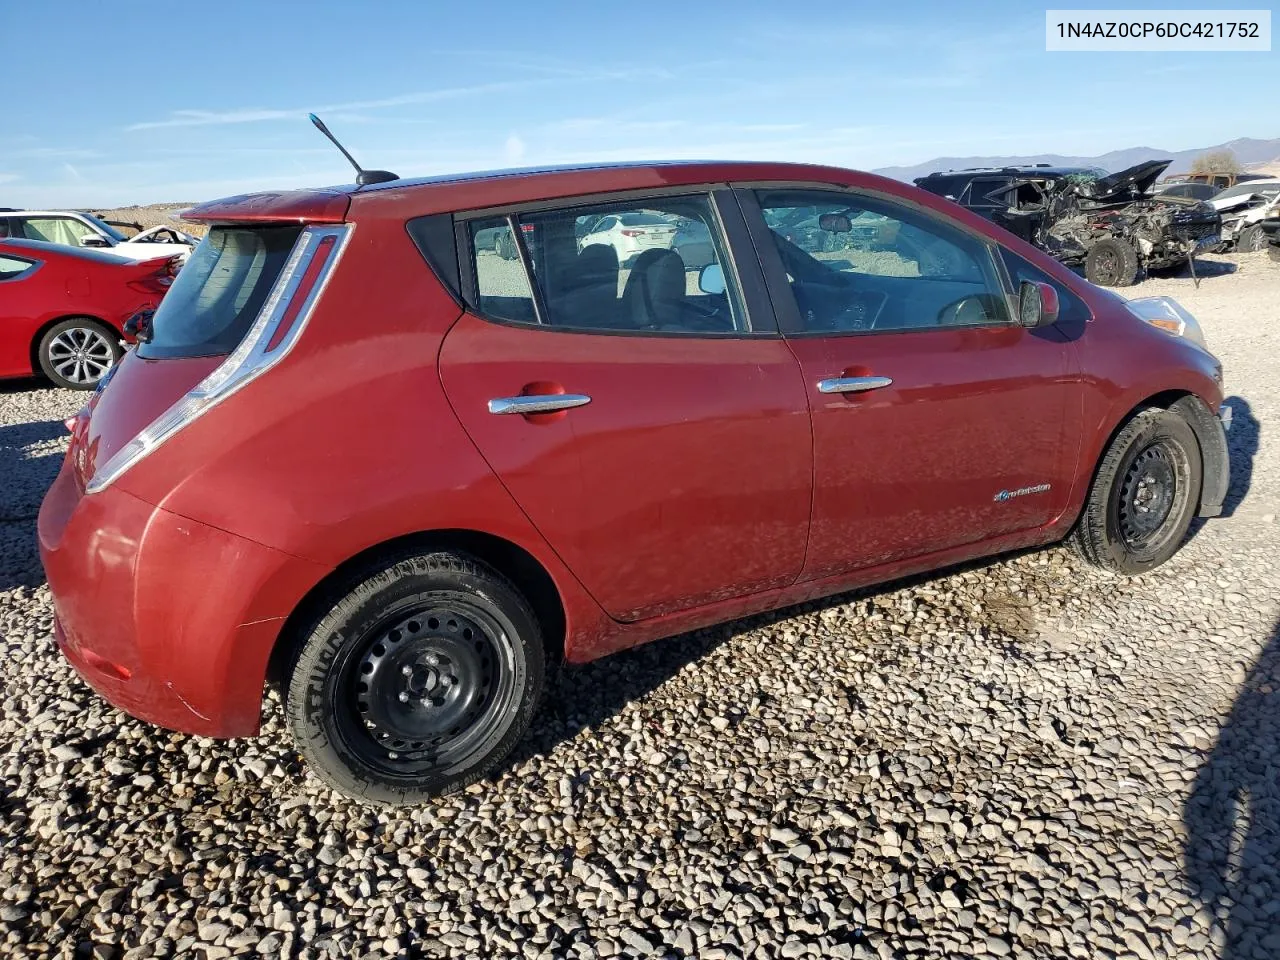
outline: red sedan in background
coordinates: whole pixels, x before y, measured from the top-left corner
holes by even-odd
[[[110,254],[26,240],[1,240],[0,245],[0,378],[30,376],[41,371],[58,386],[76,389],[92,389],[121,356],[125,322],[138,311],[157,307],[178,268],[179,257],[138,262]]]

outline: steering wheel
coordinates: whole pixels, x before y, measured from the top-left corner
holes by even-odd
[[[984,296],[971,294],[963,297],[943,307],[937,315],[937,325],[942,326],[961,326],[978,325],[991,322],[992,314]]]

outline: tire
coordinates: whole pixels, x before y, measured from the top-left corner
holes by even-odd
[[[413,555],[370,570],[307,630],[289,673],[285,709],[297,746],[319,779],[358,802],[405,806],[457,791],[481,779],[507,758],[527,729],[542,693],[546,659],[539,624],[528,603],[513,585],[494,570],[461,553]]]
[[[1136,249],[1126,241],[1114,238],[1105,238],[1094,243],[1087,251],[1084,264],[1086,278],[1094,285],[1120,287],[1132,285],[1137,277],[1139,264]]]
[[[56,323],[44,333],[37,345],[37,359],[42,373],[57,386],[68,389],[92,390],[105,373],[118,362],[123,353],[119,343],[119,335],[109,327],[91,318],[71,318]]]
[[[509,260],[515,260],[518,256],[518,251],[514,240],[506,234],[501,234],[495,245],[496,250],[502,259]]]
[[[1237,252],[1257,252],[1263,250],[1267,244],[1267,238],[1260,225],[1254,224],[1242,231],[1237,239],[1236,246]]]
[[[1199,505],[1203,472],[1202,456],[1192,427],[1179,415],[1167,410],[1153,408],[1141,411],[1119,431],[1102,458],[1080,518],[1071,536],[1073,548],[1088,562],[1110,572],[1133,576],[1149,571],[1168,560],[1180,546]]]

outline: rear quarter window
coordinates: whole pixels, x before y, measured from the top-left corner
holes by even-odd
[[[235,349],[247,333],[280,274],[302,230],[301,226],[271,226],[267,227],[214,227],[192,254],[161,303],[151,323],[151,339],[138,345],[138,356],[151,359],[226,355]]]

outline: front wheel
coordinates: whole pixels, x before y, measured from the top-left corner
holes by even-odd
[[[541,633],[535,616],[518,590],[497,572],[462,554],[435,553],[412,556],[373,571],[333,605],[307,634],[291,670],[285,706],[296,743],[319,779],[355,800],[404,806],[458,790],[480,779],[507,757],[529,725],[542,689],[545,663]]]
[[[1257,252],[1263,250],[1267,243],[1266,235],[1260,225],[1254,224],[1242,231],[1237,240],[1237,251],[1242,252]]]
[[[1140,412],[1122,428],[1107,449],[1096,474],[1083,511],[1071,538],[1078,553],[1088,562],[1111,572],[1129,575],[1141,574],[1167,561],[1180,546],[1199,505],[1202,480],[1202,457],[1194,432],[1180,414],[1155,408]]]
[[[1129,286],[1135,282],[1139,267],[1138,255],[1135,249],[1129,242],[1116,238],[1104,238],[1094,243],[1087,251],[1084,263],[1086,279],[1095,285],[1117,287]]]
[[[108,327],[91,318],[72,318],[53,325],[41,338],[37,346],[37,358],[42,372],[57,386],[70,389],[92,390],[123,354],[118,335]]]

